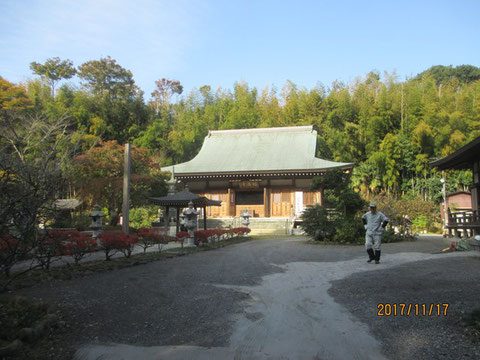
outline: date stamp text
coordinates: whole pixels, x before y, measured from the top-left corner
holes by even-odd
[[[404,303],[379,303],[377,306],[377,316],[436,316],[438,317],[443,316],[447,316],[449,305],[448,303]]]

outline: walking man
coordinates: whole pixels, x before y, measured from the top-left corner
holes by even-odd
[[[383,232],[389,220],[381,211],[377,211],[377,207],[375,201],[370,204],[370,211],[366,213],[362,216],[362,220],[366,230],[366,240],[365,244],[366,250],[369,256],[369,260],[366,262],[370,263],[375,259],[375,264],[379,264],[380,257],[381,251],[381,244]]]

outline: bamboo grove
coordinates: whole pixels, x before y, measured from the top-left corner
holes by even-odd
[[[347,84],[335,82],[329,86],[319,85],[311,89],[301,88],[289,81],[280,88],[272,87],[258,89],[245,82],[236,82],[231,90],[204,85],[185,94],[180,81],[165,79],[155,80],[156,88],[147,101],[145,95],[134,82],[133,74],[108,57],[84,63],[75,69],[71,61],[52,58],[43,64],[31,63],[32,79],[22,84],[13,84],[0,77],[0,106],[2,110],[23,107],[51,118],[69,117],[71,139],[81,144],[80,152],[87,150],[100,141],[116,140],[121,144],[129,141],[144,150],[161,165],[189,160],[195,156],[209,130],[223,129],[312,125],[318,130],[318,157],[337,161],[354,162],[356,166],[351,178],[353,186],[367,196],[383,193],[395,196],[409,195],[420,196],[426,200],[438,200],[441,195],[440,176],[428,164],[431,160],[450,154],[464,144],[480,135],[480,69],[473,66],[435,66],[416,76],[403,80],[393,73],[371,72]],[[452,172],[447,175],[448,191],[467,190],[472,178],[470,172]]]

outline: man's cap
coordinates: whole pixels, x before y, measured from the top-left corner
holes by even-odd
[[[372,207],[374,208],[378,207],[377,206],[376,202],[371,202],[369,206],[369,207],[373,208]]]

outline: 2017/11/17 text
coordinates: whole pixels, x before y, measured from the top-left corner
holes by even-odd
[[[447,312],[449,307],[448,303],[427,304],[425,303],[421,304],[417,303],[379,303],[377,306],[377,316],[447,316]]]

